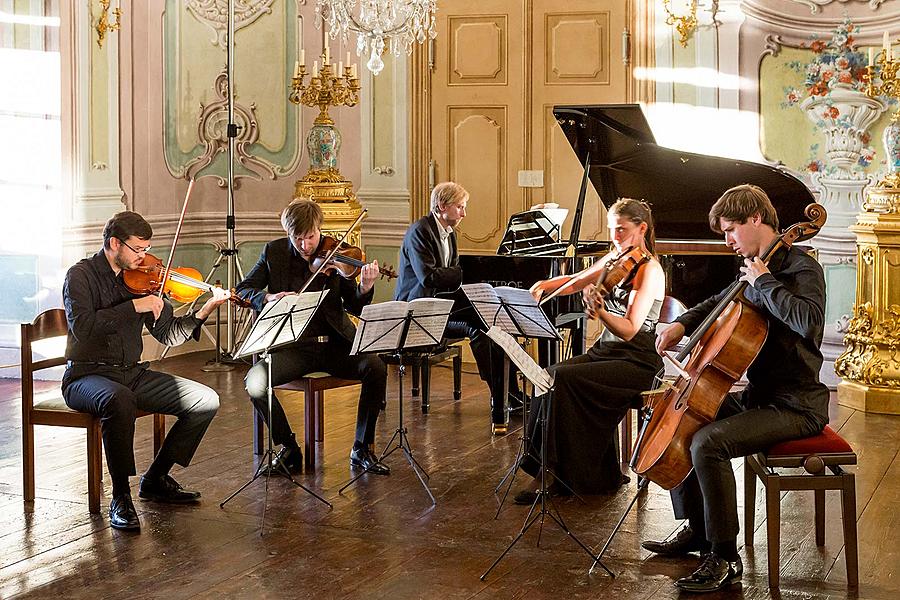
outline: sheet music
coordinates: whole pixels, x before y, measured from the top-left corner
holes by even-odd
[[[418,298],[409,302],[409,307],[413,312],[413,316],[403,347],[408,348],[435,345],[439,344],[454,304],[454,300],[437,298]]]
[[[523,374],[535,387],[537,393],[542,394],[547,393],[553,385],[553,379],[547,370],[540,367],[532,358],[516,341],[512,336],[493,325],[487,332],[487,335],[500,347],[520,370]]]
[[[301,336],[322,300],[329,290],[287,295],[265,305],[254,325],[235,357],[238,358],[266,351],[295,341]]]
[[[441,341],[446,324],[453,306],[453,300],[436,298],[419,298],[409,302],[401,301],[391,301],[364,306],[361,312],[360,321],[350,354],[357,354],[361,352],[390,351],[436,345]],[[404,339],[404,325],[411,311],[410,322]]]
[[[497,326],[505,332],[512,335],[520,335],[515,323],[502,307],[498,294],[489,283],[473,283],[461,285],[462,289],[486,327]]]
[[[514,287],[504,286],[493,288],[486,283],[463,284],[462,289],[487,327],[495,326],[512,335],[523,335],[529,337],[558,339],[559,334],[528,290]]]
[[[404,328],[403,323],[408,311],[408,302],[402,301],[388,301],[382,303],[370,304],[363,307],[360,316],[360,320],[350,354],[355,355],[361,352],[394,350],[399,347]]]
[[[558,338],[558,332],[529,291],[524,289],[506,286],[494,288],[495,293],[506,303],[511,316],[525,336],[539,338]]]

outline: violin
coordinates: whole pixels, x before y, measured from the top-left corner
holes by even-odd
[[[323,235],[317,251],[310,261],[310,266],[313,271],[336,272],[346,279],[352,279],[358,277],[363,266],[367,264],[364,252],[360,248],[344,242],[339,242],[335,238]],[[386,277],[390,279],[397,278],[398,274],[389,266],[378,266],[382,279]]]
[[[214,286],[203,281],[201,273],[195,269],[188,267],[171,268],[165,280],[165,286],[163,292],[173,299],[183,303],[191,303],[204,293],[209,292]],[[162,261],[154,255],[147,253],[141,263],[136,269],[123,271],[123,278],[126,289],[135,294],[142,295],[157,294],[160,290],[160,283],[164,278],[165,268]],[[232,290],[230,300],[242,308],[250,308],[250,302],[241,298]]]
[[[541,304],[559,295],[567,295],[577,293],[591,284],[595,285],[594,295],[591,302],[598,302],[624,280],[633,275],[642,264],[650,259],[650,255],[640,247],[631,246],[603,264],[596,279],[593,278],[597,273],[597,265],[574,275],[556,277],[535,283],[530,290],[532,294],[540,299]]]

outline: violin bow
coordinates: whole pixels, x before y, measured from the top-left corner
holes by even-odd
[[[307,281],[298,293],[304,293],[317,275],[319,275],[340,248],[340,246],[354,229],[358,226],[368,211],[364,208],[354,222],[351,224],[338,241],[334,248],[325,256],[321,264]]]
[[[163,298],[165,285],[169,277],[171,267],[174,257],[175,250],[186,213],[188,203],[195,181],[193,177],[189,180],[189,183],[184,200],[180,217],[176,228],[170,252],[163,275],[158,295]]]

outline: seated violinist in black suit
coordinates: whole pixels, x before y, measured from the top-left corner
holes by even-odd
[[[445,338],[468,337],[482,380],[488,384],[491,391],[492,433],[499,435],[508,431],[505,403],[501,401],[503,390],[503,352],[484,334],[484,327],[474,310],[459,290],[462,280],[462,272],[459,261],[455,228],[465,216],[469,194],[459,183],[443,182],[433,188],[430,199],[431,212],[411,225],[404,237],[400,251],[399,276],[394,295],[395,300],[409,301],[417,298],[457,292],[454,298],[461,309],[453,311],[445,331]],[[510,372],[510,389],[513,395],[518,395],[514,372]]]
[[[391,470],[379,461],[373,450],[376,421],[385,396],[386,384],[386,367],[379,357],[372,355],[349,355],[356,330],[345,311],[356,315],[373,300],[375,279],[380,275],[376,261],[361,267],[360,282],[345,278],[334,270],[316,276],[306,291],[330,290],[298,343],[277,349],[272,355],[272,381],[276,386],[317,371],[324,371],[336,377],[362,381],[358,409],[355,439],[350,455],[350,465],[386,476]],[[267,243],[255,265],[235,291],[258,311],[267,303],[298,292],[315,272],[310,264],[322,242],[321,227],[324,217],[321,207],[311,200],[294,200],[282,212],[281,223],[288,236]],[[265,419],[271,429],[274,442],[283,446],[275,459],[292,471],[300,471],[303,463],[301,451],[280,403],[274,397],[271,418],[267,415],[268,372],[265,363],[259,362],[250,369],[245,380],[247,390],[256,409]],[[325,337],[325,341],[303,339]]]

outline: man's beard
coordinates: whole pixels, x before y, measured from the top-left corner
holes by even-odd
[[[114,257],[114,261],[117,267],[123,270],[131,270],[132,268],[130,264],[125,259],[121,254],[116,254]]]

